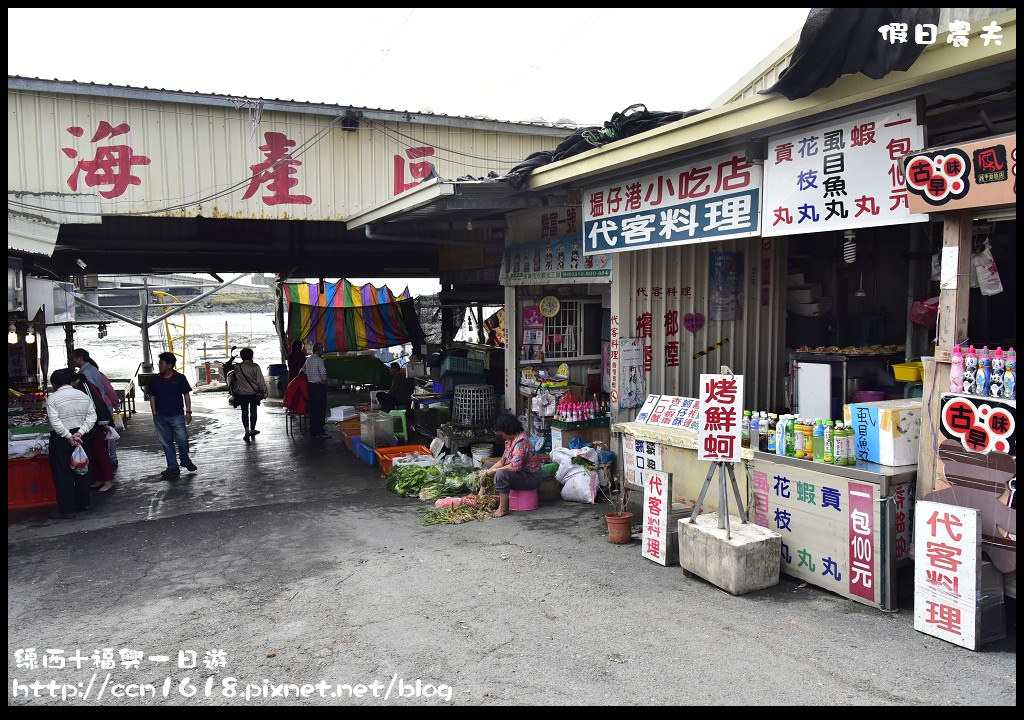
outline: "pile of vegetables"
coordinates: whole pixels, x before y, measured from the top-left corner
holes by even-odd
[[[424,525],[459,524],[491,517],[497,506],[498,498],[494,495],[475,495],[471,494],[463,497],[453,497],[438,499],[433,507],[424,508],[420,511],[422,516],[421,520]]]
[[[477,473],[470,464],[465,464],[454,460],[427,467],[412,465],[394,465],[386,478],[386,489],[404,497],[417,495],[422,499],[427,500],[455,495],[463,491],[474,483]]]

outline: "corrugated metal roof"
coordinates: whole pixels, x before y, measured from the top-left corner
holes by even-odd
[[[565,124],[499,120],[482,116],[461,116],[439,113],[377,108],[275,98],[255,98],[225,94],[108,84],[71,80],[47,79],[8,75],[8,89],[18,89],[76,94],[105,95],[166,102],[179,102],[191,104],[223,104],[235,107],[240,103],[262,103],[265,110],[317,113],[318,109],[337,116],[339,110],[350,112],[355,116],[373,117],[377,119],[430,124],[451,124],[454,120],[462,127],[478,127],[480,123],[502,125],[505,132],[515,132],[506,126],[523,128],[532,134],[549,134],[560,138],[578,126]]]

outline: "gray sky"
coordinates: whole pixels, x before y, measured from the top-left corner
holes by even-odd
[[[226,9],[52,8],[8,10],[8,73],[12,75],[368,107],[488,117],[505,120],[562,120],[598,125],[633,103],[644,103],[650,110],[673,111],[704,108],[803,24],[808,8],[647,9],[496,9],[392,8],[362,9],[260,8]]]

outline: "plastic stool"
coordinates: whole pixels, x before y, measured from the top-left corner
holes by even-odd
[[[509,509],[512,511],[530,511],[539,508],[539,501],[538,490],[510,490],[509,495]]]
[[[396,419],[394,433],[397,437],[401,437],[405,443],[409,443],[409,437],[408,426],[406,416],[407,410],[394,410],[389,412],[389,415]],[[399,429],[399,423],[401,427]]]

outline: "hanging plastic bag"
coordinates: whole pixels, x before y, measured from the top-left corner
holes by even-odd
[[[118,413],[114,413],[114,429],[119,432],[124,432],[125,428],[121,413],[117,412]]]
[[[70,463],[71,467],[75,473],[82,475],[87,474],[89,467],[89,460],[88,456],[81,445],[77,445],[72,453]]]
[[[117,431],[113,426],[107,426],[106,429],[105,439],[109,441],[110,439],[115,441],[120,439],[120,435]]]
[[[983,296],[991,296],[1003,292],[1003,288],[996,263],[992,254],[989,242],[986,238],[984,249],[980,253],[972,255],[972,263],[977,278],[978,286]]]

